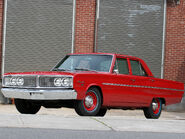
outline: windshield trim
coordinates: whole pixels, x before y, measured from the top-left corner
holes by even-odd
[[[107,71],[98,71],[96,72],[110,73],[111,71],[114,58],[114,55],[112,54],[70,54],[66,55],[66,56],[62,58],[63,59],[59,61],[50,71],[53,71],[61,62],[62,64],[62,60],[63,62],[67,57],[72,56],[76,56],[80,55],[78,56],[83,55],[81,56],[86,55],[93,55],[97,56],[95,55],[100,56],[112,56],[112,58],[110,66],[109,71],[105,72]],[[63,72],[67,72],[69,71],[65,71]]]

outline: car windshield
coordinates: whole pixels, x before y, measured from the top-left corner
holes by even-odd
[[[68,55],[52,70],[57,71],[92,71],[105,72],[109,72],[111,65],[113,56],[109,55]]]

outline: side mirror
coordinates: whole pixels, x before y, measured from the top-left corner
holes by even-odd
[[[119,73],[118,69],[114,69],[113,72],[113,73],[118,74]]]

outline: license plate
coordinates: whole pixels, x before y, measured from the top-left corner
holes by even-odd
[[[43,93],[38,92],[40,93],[36,92],[30,92],[30,98],[33,99],[44,99],[44,97]]]

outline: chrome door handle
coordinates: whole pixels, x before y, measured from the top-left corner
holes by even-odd
[[[155,82],[155,80],[153,79],[148,79],[152,82]]]
[[[135,82],[135,79],[131,79],[131,81]]]

